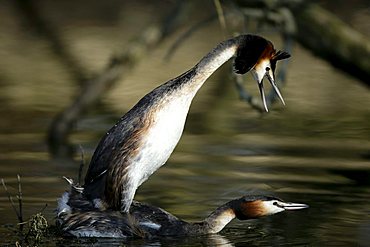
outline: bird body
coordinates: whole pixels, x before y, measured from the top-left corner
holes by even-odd
[[[108,204],[114,208],[126,211],[130,205],[135,193],[137,187],[141,185],[148,177],[167,161],[177,144],[182,134],[184,128],[185,122],[192,98],[187,94],[179,90],[174,86],[172,90],[164,93],[162,86],[156,89],[146,96],[131,110],[122,118],[120,122],[109,131],[98,147],[91,161],[94,166],[90,165],[89,171],[87,174],[85,190],[92,194],[99,195],[103,195]],[[88,181],[92,173],[97,174],[96,169],[99,174],[106,175],[105,181],[99,181],[99,176],[96,185],[94,179]],[[157,96],[160,93],[161,97]],[[105,191],[100,190],[105,188]]]
[[[69,192],[65,192],[62,197],[58,200],[57,217],[57,224],[65,235],[71,235],[77,237],[103,237],[116,238],[139,237],[174,236],[188,236],[212,234],[220,232],[227,224],[235,218],[242,220],[254,219],[278,213],[287,210],[295,210],[307,208],[307,205],[298,203],[288,203],[274,197],[257,195],[248,195],[228,202],[219,207],[203,220],[198,222],[189,222],[182,220],[166,211],[158,207],[135,201],[133,201],[129,209],[129,213],[123,213],[119,211],[110,209],[102,210],[97,210],[91,202],[86,200],[80,192],[73,189]]]
[[[137,188],[154,172],[162,166],[168,159],[179,141],[183,131],[190,105],[196,93],[211,74],[232,57],[237,56],[234,65],[236,73],[245,73],[254,69],[260,87],[262,97],[265,102],[263,91],[262,75],[267,75],[272,85],[274,85],[273,76],[274,65],[277,60],[288,57],[287,53],[276,52],[273,48],[272,43],[259,36],[251,35],[242,35],[222,42],[204,57],[190,70],[158,87],[146,95],[111,128],[98,144],[91,161],[86,175],[83,194],[90,200],[95,201],[95,205],[102,205],[106,208],[128,212]],[[274,87],[280,97],[277,87]]]

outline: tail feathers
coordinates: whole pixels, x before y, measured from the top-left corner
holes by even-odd
[[[145,238],[149,236],[149,234],[141,228],[137,219],[132,215],[118,211],[107,209],[106,205],[102,200],[98,199],[90,200],[84,195],[82,187],[74,183],[73,179],[65,177],[63,178],[70,184],[70,190],[66,192],[58,199],[56,213],[57,214],[56,223],[64,234],[79,237],[98,237],[121,238],[132,237],[141,238]]]
[[[72,190],[78,193],[83,193],[84,190],[85,189],[78,184],[75,184],[73,180],[73,179],[65,177],[64,175],[63,177],[68,183],[71,187],[71,191]]]
[[[98,199],[90,200],[83,194],[84,188],[79,185],[74,183],[73,179],[65,177],[63,177],[68,183],[70,185],[70,189],[69,192],[64,193],[62,197],[58,201],[58,207],[59,209],[59,205],[71,211],[80,211],[101,210],[105,210],[106,206],[104,202],[101,201],[103,200]]]
[[[56,216],[57,214],[57,223],[60,223],[69,218],[72,213],[76,211],[87,211],[91,210],[96,209],[94,202],[88,200],[83,194],[83,188],[78,185],[74,183],[73,179],[68,178],[66,177],[62,177],[67,181],[70,186],[70,190],[64,193],[57,201]]]

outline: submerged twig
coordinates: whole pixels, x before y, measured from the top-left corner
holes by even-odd
[[[27,246],[36,246],[39,244],[48,228],[48,223],[46,219],[42,214],[45,209],[48,205],[47,204],[42,208],[40,212],[33,215],[27,221],[23,221],[23,196],[20,176],[21,175],[17,174],[18,192],[17,196],[19,205],[19,212],[17,209],[14,202],[12,197],[3,178],[1,182],[7,195],[8,199],[11,204],[14,211],[17,216],[18,220],[19,231],[15,232],[19,233],[20,241],[15,242],[16,246],[21,246],[21,244],[24,240],[27,244]],[[28,230],[26,234],[23,234],[23,230],[24,226],[28,226]]]
[[[13,199],[5,183],[4,179],[1,179],[2,184],[5,191],[7,195],[9,201],[18,219],[19,223],[22,223],[23,221],[21,216],[19,212],[18,212],[13,200]]]
[[[18,197],[19,211],[19,221],[22,222],[23,222],[23,206],[22,199],[23,201],[22,192],[20,176],[21,175],[17,174],[18,188],[18,194],[17,199]],[[22,232],[23,228],[23,224],[20,224],[20,229]]]

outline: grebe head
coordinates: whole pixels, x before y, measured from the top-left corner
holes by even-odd
[[[289,53],[282,51],[276,51],[273,46],[271,42],[259,36],[251,35],[244,35],[243,38],[237,51],[237,55],[235,59],[234,66],[235,72],[239,74],[244,74],[250,71],[258,84],[261,95],[262,100],[266,111],[268,111],[263,85],[263,78],[266,76],[271,84],[271,85],[282,102],[285,106],[284,100],[275,82],[275,74],[276,64],[278,60],[282,60],[290,57]]]
[[[297,203],[285,202],[278,198],[269,196],[245,196],[241,198],[232,202],[234,204],[232,208],[234,209],[235,215],[239,220],[244,220],[262,217],[282,212],[286,210],[297,210],[302,209],[310,207],[305,204]]]

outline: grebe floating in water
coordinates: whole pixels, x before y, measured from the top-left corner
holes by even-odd
[[[229,222],[235,218],[242,220],[253,219],[275,214],[287,210],[295,210],[307,208],[308,205],[297,203],[290,203],[284,202],[280,199],[269,196],[249,195],[230,201],[214,210],[205,220],[198,222],[187,222],[182,220],[160,208],[135,201],[133,201],[128,213],[122,213],[116,210],[107,209],[102,211],[96,208],[91,201],[87,201],[80,192],[72,188],[70,192],[65,192],[58,202],[57,215],[57,223],[65,235],[80,237],[105,237],[114,238],[137,237],[174,236],[183,236],[211,234],[220,232]]]
[[[288,53],[275,50],[271,42],[261,37],[253,35],[241,35],[225,41],[217,46],[188,71],[156,88],[145,96],[112,127],[99,143],[92,157],[85,179],[83,193],[86,198],[94,202],[99,207],[128,212],[137,188],[154,172],[166,162],[180,139],[192,99],[208,77],[230,58],[235,57],[234,68],[236,73],[241,74],[251,71],[257,81],[266,111],[268,111],[263,88],[263,79],[265,74],[283,103],[283,99],[274,81],[274,73],[277,61],[290,57]]]

